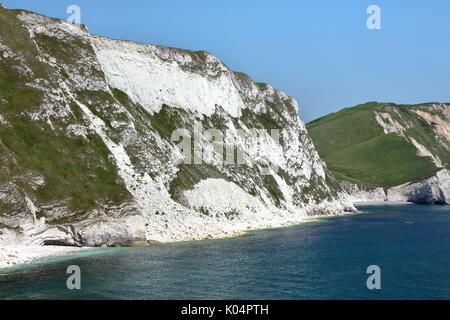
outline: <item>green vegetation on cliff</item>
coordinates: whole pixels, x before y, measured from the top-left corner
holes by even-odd
[[[412,138],[418,143],[424,146],[442,161],[444,165],[450,163],[449,155],[445,148],[445,142],[438,141],[436,137],[435,126],[432,122],[424,120],[417,112],[424,111],[431,114],[436,112],[432,104],[412,105],[398,105],[391,103],[385,103],[369,102],[322,117],[307,124],[307,128],[320,155],[339,180],[346,180],[360,184],[387,188],[411,181],[418,181],[434,175],[438,169],[430,157],[419,156],[417,149],[412,142]],[[380,118],[387,117],[386,122],[392,121],[393,132],[386,134],[376,118],[378,113]],[[397,124],[399,133],[394,130]]]
[[[11,11],[0,8],[0,38],[5,46],[11,50],[12,57],[6,56],[0,51],[0,113],[4,123],[0,126],[0,186],[12,188],[12,182],[38,206],[56,202],[62,203],[79,216],[99,207],[99,203],[118,205],[131,198],[109,157],[110,152],[99,136],[89,131],[84,137],[68,134],[68,125],[84,125],[83,112],[75,102],[70,101],[70,114],[65,118],[58,114],[47,116],[45,112],[46,105],[51,103],[55,111],[64,106],[49,100],[47,93],[58,86],[58,70],[40,60],[38,50],[16,15],[20,11]],[[74,46],[70,52],[63,51],[60,40],[47,36],[35,39],[39,45],[68,63],[75,64],[76,60],[65,59],[70,56],[89,54],[92,49]],[[18,204],[5,203],[0,200],[0,215],[23,211]],[[34,87],[29,83],[43,83],[46,88]],[[88,106],[98,116],[102,116],[94,106]],[[37,178],[42,179],[42,185],[38,185],[34,182]],[[24,63],[19,63],[15,56],[22,57]],[[37,216],[45,216],[40,212],[36,212]],[[28,71],[24,71],[24,66],[30,67]],[[107,118],[102,118],[109,125]]]

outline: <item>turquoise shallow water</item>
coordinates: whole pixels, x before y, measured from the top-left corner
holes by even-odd
[[[0,299],[252,299],[450,299],[450,207],[404,205],[399,206],[371,206],[359,207],[365,212],[360,214],[326,218],[292,227],[255,231],[244,237],[228,239],[182,242],[149,247],[106,249],[97,254],[84,254],[18,268],[5,272],[0,271]],[[81,268],[82,290],[67,290],[66,285],[66,268],[74,263]],[[381,269],[381,290],[368,290],[366,286],[366,268],[370,265],[378,265]]]

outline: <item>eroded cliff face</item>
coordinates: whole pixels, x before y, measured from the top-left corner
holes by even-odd
[[[85,28],[30,12],[0,9],[0,244],[55,244],[96,246],[167,240],[196,239],[233,234],[248,229],[298,222],[311,214],[336,214],[344,211],[347,198],[318,155],[300,118],[296,101],[267,84],[255,83],[246,75],[232,71],[211,54],[107,39],[91,35]],[[192,147],[195,156],[202,159],[201,163],[187,163],[177,141],[172,141],[176,129],[185,129],[184,134],[195,136],[211,128],[223,134],[225,145],[247,153],[241,163],[219,160],[213,140],[197,139]],[[269,129],[279,129],[279,139],[274,139]],[[253,135],[255,129],[260,129],[258,136]]]
[[[450,172],[446,168],[437,172],[435,176],[429,178],[419,182],[413,183],[407,183],[387,190],[387,198],[394,201],[404,201],[422,204],[450,204]]]
[[[419,204],[427,204],[446,205],[450,204],[450,171],[447,169],[441,169],[434,176],[417,182],[408,182],[388,189],[367,187],[347,182],[343,182],[342,185],[344,189],[349,195],[352,202],[377,202],[384,201],[409,202]]]
[[[437,171],[435,175],[424,180],[409,182],[387,189],[386,196],[388,200],[397,201],[405,201],[423,204],[450,204],[450,172],[448,169],[450,165],[450,105],[446,104],[432,103],[430,104],[412,106],[409,110],[408,114],[398,112],[394,107],[387,110],[389,112],[375,112],[376,119],[378,123],[383,129],[385,134],[394,133],[403,138],[416,148],[418,157],[426,157],[431,159]],[[413,122],[414,119],[418,124]]]
[[[352,183],[348,181],[341,181],[341,185],[343,188],[349,195],[351,202],[355,203],[374,202],[388,201],[389,200],[386,195],[386,193],[384,189],[380,187],[369,187]]]
[[[367,140],[358,142],[347,149],[338,151],[342,153],[336,157],[331,156],[331,162],[335,161],[334,166],[348,167],[348,163],[343,162],[341,155],[347,152],[351,153],[356,164],[364,163],[360,168],[356,165],[345,173],[344,179],[352,178],[351,173],[357,173],[362,166],[366,171],[351,182],[345,181],[341,184],[349,194],[354,202],[369,201],[405,201],[423,204],[450,204],[450,182],[449,176],[450,158],[450,105],[443,103],[430,103],[414,105],[398,105],[390,103],[370,103],[348,109],[347,113],[364,112],[364,118],[369,119],[366,131],[375,132]],[[377,181],[377,177],[385,175],[385,179]],[[357,118],[352,113],[349,118]]]
[[[437,169],[442,169],[448,167],[450,162],[450,104],[431,103],[429,104],[417,105],[411,106],[398,112],[399,108],[394,105],[385,105],[383,111],[375,111],[375,118],[378,124],[382,127],[385,134],[394,133],[403,138],[416,148],[418,157],[429,157]]]

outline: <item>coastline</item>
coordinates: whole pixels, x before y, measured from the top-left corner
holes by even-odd
[[[433,281],[421,292],[434,295],[428,298],[438,298],[449,294],[448,288],[441,286],[440,278],[447,268],[445,257],[427,248],[441,248],[443,238],[450,223],[449,206],[402,206],[358,207],[363,213],[329,217],[325,216],[296,226],[252,231],[242,237],[202,241],[188,241],[164,244],[148,248],[105,248],[46,259],[0,271],[0,296],[4,299],[94,300],[133,299],[161,300],[194,297],[198,299],[227,299],[232,295],[247,299],[265,298],[267,291],[278,299],[319,299],[342,298],[342,291],[347,293],[347,300],[353,297],[372,299],[374,293],[363,286],[355,286],[356,281],[353,261],[359,265],[359,274],[364,274],[367,264],[376,263],[390,270],[403,270],[405,265],[409,266],[407,276],[399,272],[392,273],[402,281],[402,290],[396,298],[409,297],[414,290],[414,279],[420,282],[423,263],[417,257],[425,258],[424,253],[432,262],[433,274],[429,279]],[[68,265],[77,265],[81,268],[82,280],[82,291],[68,290],[64,284],[69,276],[66,272]],[[439,232],[439,236],[423,237],[424,241],[417,242],[413,234],[420,234],[424,224],[437,226],[429,229]],[[335,268],[336,257],[346,257],[351,263]],[[391,241],[379,241],[381,231],[383,239],[400,239],[401,247],[392,246]],[[317,284],[317,275],[331,274],[325,282]],[[395,292],[385,292],[383,298],[392,298]],[[341,283],[345,284],[345,290],[333,290]],[[298,286],[298,279],[310,279],[303,285]],[[396,259],[400,253],[403,263],[398,265]],[[321,272],[325,266],[330,273]],[[368,256],[376,259],[367,261]]]
[[[412,202],[400,201],[379,201],[373,200],[375,201],[359,201],[353,202],[353,205],[356,206],[374,206],[393,205],[412,205],[416,204]]]
[[[22,245],[6,246],[0,246],[0,270],[6,270],[10,268],[19,266],[31,263],[41,259],[45,259],[78,253],[89,250],[93,251],[106,248],[102,247],[86,247],[64,246],[51,245],[43,246],[26,246]],[[232,233],[195,238],[190,238],[153,242],[149,242],[145,244],[140,243],[125,245],[122,247],[145,246],[149,246],[159,244],[171,243],[189,241],[213,240],[245,236],[250,232],[254,231],[277,228],[289,227],[313,221],[322,217],[330,217],[343,215],[352,213],[347,212],[343,212],[338,214],[330,214],[307,216],[302,216],[301,218],[271,225],[261,226]]]
[[[68,254],[91,250],[96,249],[91,247],[82,247],[60,246],[0,246],[0,270],[9,268],[15,266],[26,264],[44,258],[48,258],[60,256]]]
[[[50,246],[0,246],[0,270],[29,263],[34,262],[40,259],[44,259],[72,254],[90,250],[95,251],[102,247],[90,247],[60,246],[52,245]],[[262,227],[256,227],[228,234],[217,235],[198,238],[191,238],[163,241],[157,242],[161,244],[188,241],[196,241],[218,239],[222,239],[245,236],[248,232],[269,229],[295,226],[300,224],[315,221],[317,218],[339,216],[349,214],[356,214],[349,212],[343,212],[338,214],[332,214],[305,216],[295,221],[287,221],[284,223],[279,223]],[[354,202],[353,206],[363,206],[402,205],[412,205],[415,203],[398,201],[367,201],[363,202]],[[149,246],[157,244],[149,242],[145,244],[131,244],[125,246]]]

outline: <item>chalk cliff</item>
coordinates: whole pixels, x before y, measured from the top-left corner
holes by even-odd
[[[301,221],[309,215],[336,214],[351,210],[345,193],[329,172],[314,147],[298,112],[297,101],[267,84],[256,83],[244,74],[232,71],[210,53],[193,51],[108,39],[91,35],[86,28],[30,12],[0,9],[0,244],[97,246],[225,236],[251,228],[258,228]],[[185,136],[204,137],[193,141],[193,164],[188,161],[173,133],[181,129]],[[209,132],[214,132],[216,137],[222,135],[226,147],[233,150],[231,158],[224,160],[217,156],[216,140],[205,138]],[[237,163],[239,151],[246,155]],[[278,135],[271,135],[272,129],[279,129]]]

